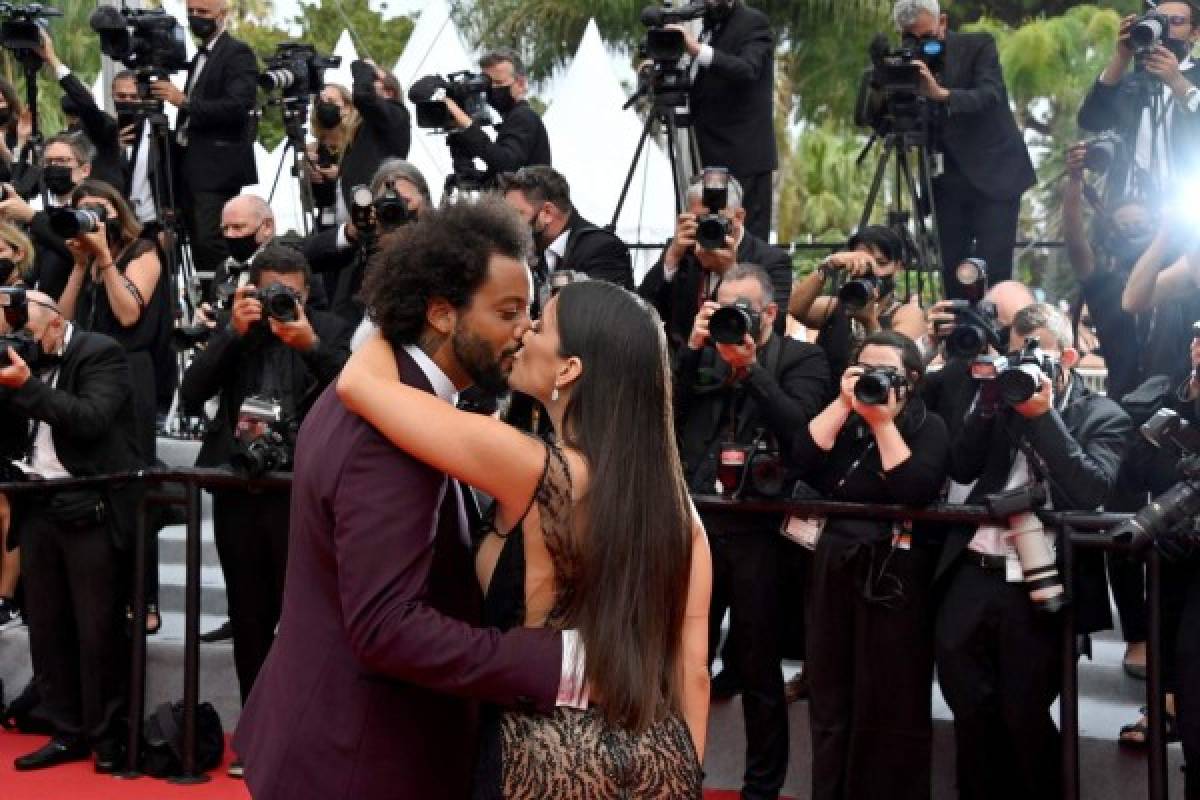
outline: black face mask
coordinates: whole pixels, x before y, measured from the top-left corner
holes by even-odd
[[[516,101],[512,95],[510,86],[493,87],[488,90],[487,95],[488,104],[502,115],[504,115],[511,111],[516,105]]]
[[[324,128],[329,129],[337,127],[341,121],[341,110],[336,104],[322,101],[317,103],[316,108],[316,116],[317,120]]]
[[[1163,40],[1164,46],[1176,56],[1177,60],[1181,62],[1189,56],[1193,45],[1188,40],[1171,38],[1167,38]]]
[[[207,42],[217,30],[217,21],[215,20],[192,15],[188,15],[188,25],[191,32],[202,42]]]
[[[43,178],[47,190],[53,194],[60,197],[67,195],[76,187],[72,174],[72,168],[61,165],[47,165],[43,171]]]
[[[106,239],[111,249],[121,242],[123,233],[120,220],[114,217],[105,220]]]
[[[5,127],[11,123],[13,116],[11,110],[12,109],[4,108],[0,110],[0,127]]]
[[[879,295],[881,298],[893,294],[895,290],[896,284],[894,276],[890,275],[879,278]]]
[[[241,264],[246,264],[257,251],[260,248],[256,238],[258,229],[248,235],[237,237],[225,236],[223,237],[230,255],[234,260]]]
[[[16,268],[15,262],[9,258],[0,258],[0,284],[7,285]]]

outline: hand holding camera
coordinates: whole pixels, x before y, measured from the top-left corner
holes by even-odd
[[[718,303],[711,301],[706,301],[701,306],[694,320],[693,327],[690,333],[687,346],[693,350],[702,350],[707,344],[710,337],[709,325],[712,315],[721,307]]]
[[[178,88],[168,80],[163,79],[152,82],[150,87],[152,96],[157,99],[168,103],[177,109],[182,107],[186,102],[186,96],[183,91]]]
[[[908,383],[903,373],[892,367],[866,366],[856,366],[847,369],[847,375],[853,370],[857,370],[857,375],[853,383],[851,407],[872,429],[893,422],[902,410],[906,400]]]
[[[317,343],[317,336],[306,315],[302,304],[296,303],[296,318],[290,321],[285,321],[270,315],[267,323],[273,335],[290,348],[299,352],[307,352],[313,350]]]
[[[231,324],[237,334],[242,337],[246,336],[255,325],[261,323],[263,316],[263,306],[258,298],[256,288],[250,283],[236,291],[231,313]]]
[[[316,345],[317,337],[305,314],[300,295],[293,288],[280,284],[274,284],[260,290],[250,283],[236,291],[231,314],[231,324],[238,336],[245,336],[256,326],[264,326],[277,338],[290,348],[303,352],[309,351]]]
[[[10,345],[5,348],[4,359],[5,364],[0,370],[0,386],[12,389],[19,389],[31,378],[31,369],[15,348]]]
[[[695,215],[689,212],[684,212],[677,217],[675,234],[664,256],[664,265],[673,268],[677,268],[685,256],[692,251],[696,244],[697,224],[697,219]],[[4,208],[0,203],[0,209]]]
[[[11,184],[3,184],[3,198],[0,202],[0,217],[12,221],[29,224],[35,213],[33,209],[14,189]]]

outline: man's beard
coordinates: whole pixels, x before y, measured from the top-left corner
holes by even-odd
[[[491,395],[498,397],[508,392],[508,373],[502,366],[502,361],[516,353],[520,346],[514,346],[504,350],[498,355],[493,352],[486,342],[473,333],[461,327],[456,327],[451,342],[454,356],[478,389]]]

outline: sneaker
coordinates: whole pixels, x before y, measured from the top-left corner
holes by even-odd
[[[20,612],[10,599],[0,598],[0,632],[13,628],[21,626],[23,622]]]
[[[232,639],[232,628],[229,620],[225,620],[219,627],[211,631],[200,634],[199,640],[204,643],[212,643]]]

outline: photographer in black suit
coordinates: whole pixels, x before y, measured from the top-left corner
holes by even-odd
[[[677,427],[685,473],[692,491],[712,493],[715,487],[723,447],[731,443],[746,447],[759,438],[776,445],[789,440],[794,431],[805,427],[826,401],[831,389],[828,365],[820,347],[774,334],[773,324],[779,313],[771,277],[758,265],[738,264],[728,269],[713,301],[705,301],[696,314],[687,343],[676,352],[673,368]],[[788,762],[788,720],[780,658],[782,560],[787,543],[778,535],[780,519],[706,512],[702,514],[713,555],[713,592],[710,610],[710,662],[715,654],[726,609],[732,612],[729,641],[723,651],[724,669],[738,677],[742,693],[747,745],[744,798],[776,798],[783,784]],[[741,302],[753,322],[740,343],[723,344],[712,337],[714,312]],[[724,486],[731,493],[737,486]]]
[[[703,179],[697,178],[689,187],[687,195],[688,209],[677,218],[675,235],[659,260],[649,271],[638,288],[638,293],[654,305],[664,322],[672,349],[680,346],[689,338],[695,316],[704,300],[713,300],[725,273],[737,263],[758,264],[768,273],[774,288],[773,300],[780,309],[786,309],[790,298],[793,276],[790,256],[784,251],[770,245],[744,228],[745,214],[741,185],[735,178],[729,177],[726,207],[719,211],[720,216],[729,221],[730,229],[723,247],[708,249],[697,243],[698,219],[710,211],[703,202]],[[778,314],[774,321],[775,332],[783,336],[785,328],[785,314]]]
[[[1115,131],[1125,145],[1115,155],[1107,177],[1108,194],[1123,197],[1157,198],[1172,176],[1185,175],[1197,165],[1200,145],[1200,68],[1191,58],[1191,50],[1200,36],[1196,7],[1190,2],[1161,2],[1156,9],[1168,19],[1169,27],[1165,39],[1143,58],[1136,59],[1128,35],[1137,17],[1133,14],[1122,20],[1112,57],[1088,93],[1078,112],[1078,127],[1092,132]],[[1128,68],[1139,61],[1132,72]]]
[[[348,359],[351,328],[334,315],[313,310],[306,305],[311,277],[307,262],[299,252],[279,244],[269,244],[253,259],[248,284],[237,290],[228,325],[217,331],[189,365],[181,385],[181,403],[188,414],[199,414],[210,397],[219,397],[218,411],[207,427],[196,466],[236,466],[233,455],[244,452],[259,433],[251,417],[247,400],[277,407],[279,422],[271,429],[282,437],[282,449],[288,454],[307,409]],[[243,704],[271,645],[281,608],[289,519],[289,494],[280,492],[254,492],[233,489],[214,492],[214,533],[225,579],[236,666]],[[262,300],[260,292],[282,291],[292,295],[291,322],[267,313],[276,304]],[[275,469],[290,470],[289,460]]]
[[[778,166],[773,110],[775,75],[773,58],[775,43],[766,15],[738,0],[707,0],[702,31],[698,39],[685,26],[672,26],[683,32],[687,51],[692,58],[694,78],[690,92],[692,129],[697,141],[701,163],[726,165],[743,187],[747,229],[760,239],[769,240],[771,226],[772,194],[772,173]]]
[[[1036,175],[1026,146],[1012,114],[994,39],[987,33],[949,33],[947,16],[941,13],[937,0],[897,0],[893,9],[894,20],[905,36],[919,40],[932,37],[944,41],[943,69],[936,77],[922,60],[915,62],[923,75],[921,93],[946,112],[940,131],[940,143],[944,158],[944,171],[933,180],[934,201],[937,209],[944,284],[948,298],[961,296],[954,270],[966,257],[975,256],[985,261],[993,284],[1010,278],[1022,192],[1036,184]]]
[[[196,269],[213,272],[227,254],[219,230],[220,213],[226,202],[246,186],[258,182],[253,150],[258,64],[251,48],[227,32],[228,12],[227,0],[187,0],[188,25],[200,46],[190,66],[183,92],[166,79],[152,83],[153,95],[178,109],[175,139],[178,168],[174,174],[181,180],[179,208],[185,212]]]
[[[525,100],[529,90],[527,73],[518,53],[508,49],[499,49],[484,56],[479,62],[483,73],[492,81],[487,96],[488,104],[501,115],[502,121],[497,127],[497,137],[494,142],[451,98],[444,100],[452,121],[459,130],[451,135],[466,154],[481,159],[487,166],[486,181],[493,186],[500,173],[513,172],[525,166],[551,164],[550,142],[541,117]]]
[[[134,534],[135,489],[106,487],[24,496],[15,510],[14,530],[21,547],[31,648],[41,699],[39,714],[53,726],[53,739],[36,751],[15,760],[17,770],[39,769],[86,758],[94,751],[96,771],[114,772],[120,759],[123,728],[125,658],[123,560]],[[6,321],[30,334],[39,347],[28,361],[9,348],[10,365],[0,368],[0,419],[7,430],[24,433],[28,448],[20,467],[32,477],[47,479],[119,473],[139,468],[128,363],[120,344],[103,335],[79,330],[64,319],[49,296],[36,292],[27,293],[27,321],[17,319],[6,309]]]
[[[940,685],[955,719],[958,786],[962,798],[1060,798],[1061,740],[1050,711],[1059,692],[1063,663],[1061,618],[1052,612],[1065,595],[1060,580],[1035,567],[1053,566],[1054,546],[1035,515],[1013,512],[1006,525],[956,526],[948,532],[935,575],[942,594],[935,630],[935,654]],[[961,484],[976,482],[965,502],[973,504],[1005,491],[1039,487],[1047,493],[1049,506],[1058,511],[1093,511],[1108,502],[1131,431],[1130,418],[1110,399],[1089,392],[1072,370],[1078,360],[1070,321],[1053,306],[1037,303],[1016,313],[1008,342],[1009,351],[1021,351],[1034,336],[1051,363],[1042,362],[1032,396],[1002,400],[999,380],[981,381],[975,403],[951,449],[951,478]],[[1102,554],[1077,552],[1070,598],[1075,608],[1076,633],[1083,635],[1112,626]],[[1040,544],[1044,562],[1029,561],[1028,554]]]
[[[590,279],[607,281],[633,290],[633,278],[629,252],[619,237],[605,229],[597,227],[582,217],[571,203],[569,184],[565,178],[551,167],[543,165],[523,168],[513,173],[499,175],[499,189],[503,192],[505,201],[529,223],[536,248],[535,285],[543,285],[556,270],[569,270],[587,275]]]

